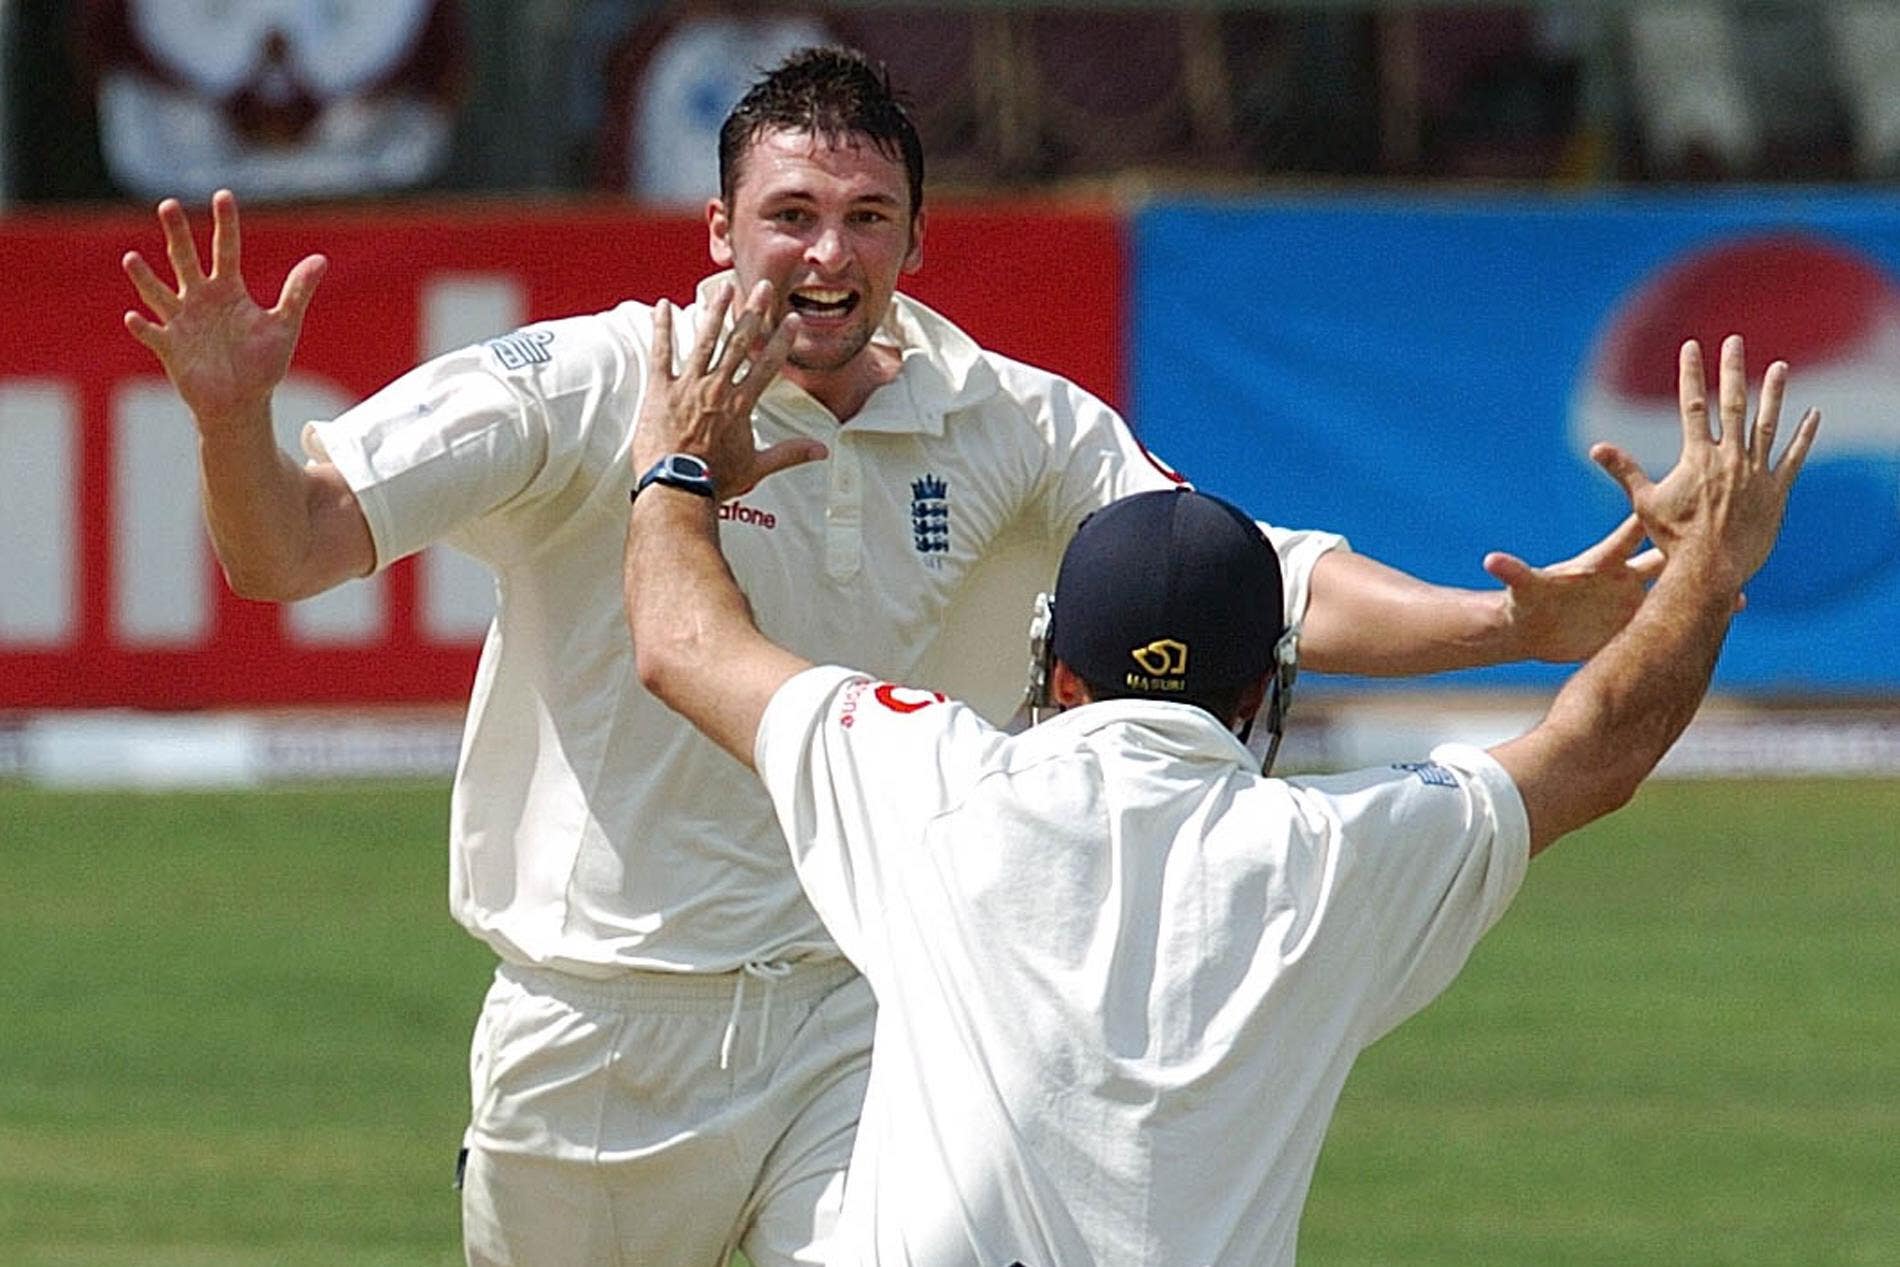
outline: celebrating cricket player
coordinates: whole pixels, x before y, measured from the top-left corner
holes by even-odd
[[[273,307],[255,304],[243,279],[237,199],[215,195],[208,268],[177,201],[158,206],[170,281],[132,252],[124,266],[145,308],[124,320],[161,361],[198,427],[204,511],[217,556],[238,592],[272,602],[300,599],[445,542],[492,568],[499,600],[473,689],[451,805],[450,908],[499,960],[472,1042],[462,1226],[471,1264],[704,1266],[741,1248],[756,1267],[812,1262],[834,1221],[868,1067],[874,999],[800,890],[767,795],[743,769],[639,685],[618,597],[637,416],[676,367],[655,348],[656,306],[641,302],[539,324],[423,363],[345,413],[305,426],[301,461],[274,445],[270,411],[327,261],[310,255],[291,270]],[[828,453],[751,493],[730,482],[717,492],[726,555],[765,630],[797,654],[1014,708],[1022,615],[1084,516],[1131,493],[1177,486],[1106,405],[1065,379],[999,355],[895,287],[924,258],[924,159],[918,135],[881,69],[842,49],[798,53],[761,79],[724,122],[718,189],[705,208],[709,254],[719,268],[679,320],[719,328],[764,284],[773,298],[754,326],[796,313],[783,370],[755,394],[750,424],[765,443]],[[1627,622],[1660,562],[1632,520],[1575,559],[1544,569],[1498,554],[1486,563],[1505,588],[1483,592],[1429,586],[1353,553],[1333,534],[1268,528],[1284,580],[1273,620],[1300,625],[1310,668],[1406,674],[1521,658],[1578,659]],[[1062,321],[1061,300],[1022,278],[1022,298]],[[972,601],[986,571],[1007,601]]]
[[[683,373],[648,390],[631,451],[640,478],[627,541],[625,597],[642,683],[765,781],[805,890],[838,944],[871,983],[879,1005],[869,1084],[829,1262],[833,1267],[1264,1266],[1293,1262],[1299,1216],[1336,1100],[1359,1051],[1437,997],[1517,892],[1530,858],[1565,834],[1623,805],[1687,724],[1704,694],[1743,585],[1767,558],[1819,418],[1805,415],[1778,463],[1771,460],[1787,367],[1769,367],[1751,426],[1740,338],[1722,349],[1719,427],[1711,434],[1699,348],[1681,349],[1682,457],[1660,485],[1611,445],[1592,455],[1619,481],[1667,565],[1637,616],[1566,684],[1536,728],[1488,750],[1448,743],[1410,763],[1319,779],[1268,778],[1236,735],[1281,689],[1281,564],[1252,521],[1225,503],[1185,489],[1134,494],[1084,521],[1061,561],[1043,667],[1059,716],[1017,736],[996,729],[962,703],[845,666],[815,666],[761,634],[720,552],[716,505],[810,450],[754,451],[750,412],[796,334],[765,339],[768,296],[759,295],[716,356],[717,322],[702,321]],[[660,312],[654,347],[664,365],[671,314]]]

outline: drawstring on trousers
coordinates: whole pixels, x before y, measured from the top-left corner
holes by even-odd
[[[747,961],[739,970],[727,1024],[720,1048],[719,1069],[729,1070],[731,1050],[737,1030],[749,979],[763,981],[765,991],[761,1003],[755,1058],[755,1064],[763,1061],[765,1055],[773,984],[789,975],[793,970],[792,964],[781,961]]]

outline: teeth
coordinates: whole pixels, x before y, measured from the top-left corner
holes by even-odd
[[[801,288],[794,293],[799,297],[815,303],[830,305],[844,303],[850,298],[851,291],[842,289]]]

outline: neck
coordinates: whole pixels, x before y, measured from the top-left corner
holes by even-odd
[[[827,409],[841,423],[847,422],[859,412],[872,394],[880,387],[895,380],[901,368],[902,358],[897,349],[873,343],[867,345],[846,365],[834,370],[811,370],[788,365],[781,371],[782,377],[804,390]]]

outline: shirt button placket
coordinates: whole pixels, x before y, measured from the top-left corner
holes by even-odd
[[[844,581],[854,577],[861,565],[863,478],[859,455],[843,434],[834,443],[830,464],[831,480],[826,515],[826,571],[831,580]]]

